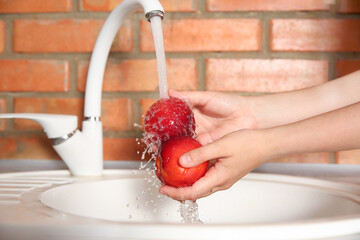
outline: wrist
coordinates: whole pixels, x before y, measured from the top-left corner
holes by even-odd
[[[249,105],[249,110],[254,120],[254,128],[257,129],[262,129],[275,126],[276,125],[272,121],[274,114],[269,114],[269,109],[270,107],[269,102],[265,97],[267,96],[247,96],[249,97],[245,97],[247,102],[248,107]]]
[[[257,152],[259,163],[258,162],[259,165],[277,158],[280,154],[281,154],[280,149],[281,151],[280,144],[276,143],[275,139],[273,139],[272,134],[269,130],[270,129],[251,129],[247,130],[242,130],[246,132],[246,140],[247,144],[249,144],[253,145],[251,150]]]
[[[266,146],[266,151],[267,155],[265,159],[267,161],[269,161],[280,158],[287,155],[291,154],[290,149],[287,145],[289,142],[287,142],[287,138],[286,136],[282,134],[282,128],[280,127],[273,127],[275,128],[271,128],[263,129],[261,130],[262,134],[262,138],[264,143]]]

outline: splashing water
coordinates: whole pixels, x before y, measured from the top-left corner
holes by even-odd
[[[158,78],[159,84],[160,98],[168,98],[168,91],[166,73],[166,67],[165,54],[163,40],[162,24],[162,20],[160,16],[155,16],[150,19],[152,31],[156,53],[157,63]]]
[[[146,214],[156,214],[158,210],[159,207],[161,207],[161,203],[167,198],[165,196],[158,193],[157,189],[159,189],[161,185],[160,181],[157,178],[154,170],[150,167],[149,167],[145,169],[145,175],[143,180],[145,181],[145,185],[146,187],[141,191],[141,195],[136,196],[136,209],[133,210],[136,211],[140,211],[149,212]],[[130,207],[130,204],[127,204],[126,207]],[[144,218],[146,218],[146,215],[144,215]]]
[[[166,70],[166,61],[163,41],[162,22],[161,17],[155,16],[150,19],[156,54],[160,98],[169,98],[168,93]],[[144,134],[141,140],[146,146],[142,154],[141,159],[144,160],[146,154],[150,154],[150,160],[145,163],[141,163],[139,170],[146,169],[146,175],[144,179],[150,186],[150,187],[142,191],[142,194],[148,194],[153,195],[152,191],[154,188],[158,189],[161,185],[160,181],[157,179],[154,168],[155,168],[155,161],[158,154],[158,148],[160,145],[161,140],[149,134]],[[183,223],[203,223],[199,218],[198,206],[196,202],[190,201],[183,201],[180,206],[179,210]],[[155,199],[150,201],[146,201],[142,207],[152,207],[154,215],[157,210],[157,204]],[[165,196],[157,194],[157,200],[161,202],[165,200]],[[141,125],[134,123],[135,127],[142,127]],[[139,200],[143,197],[138,196],[135,200]],[[137,205],[137,210],[142,206]],[[130,214],[128,218],[133,218]]]

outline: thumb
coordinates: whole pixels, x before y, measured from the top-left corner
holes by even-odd
[[[188,152],[184,154],[179,158],[179,162],[181,166],[187,168],[194,167],[202,163],[203,162],[221,157],[221,153],[219,145],[219,141],[216,141],[209,144],[199,148],[197,148]]]

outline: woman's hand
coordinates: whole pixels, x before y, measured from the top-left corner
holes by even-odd
[[[203,145],[210,143],[222,137],[231,132],[243,129],[252,128],[256,128],[256,120],[251,110],[250,102],[248,98],[232,94],[228,94],[216,92],[193,91],[185,92],[178,92],[173,90],[169,90],[169,95],[173,97],[178,97],[188,101],[194,113],[197,127],[196,134],[197,132],[197,140]]]
[[[249,172],[271,158],[271,151],[270,146],[263,137],[261,130],[241,130],[226,135],[218,140],[196,149],[189,152],[180,157],[180,164],[184,167],[193,167],[203,162],[213,159],[217,161],[210,167],[206,174],[190,187],[176,188],[165,185],[160,188],[160,193],[164,194],[176,200],[195,200],[199,198],[205,197],[217,191],[230,188],[233,184],[244,176]]]
[[[214,192],[228,188],[253,169],[263,163],[276,158],[293,154],[320,152],[327,152],[348,150],[360,148],[360,125],[357,123],[360,118],[360,102],[342,108],[290,124],[272,128],[252,130],[242,130],[231,133],[209,144],[186,153],[178,159],[183,167],[191,167],[208,160],[217,159],[214,165],[209,169],[207,173],[190,187],[182,188],[172,188],[168,186],[164,186],[160,188],[160,192],[179,200],[195,200],[199,198],[207,196]]]

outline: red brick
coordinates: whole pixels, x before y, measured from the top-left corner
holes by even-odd
[[[104,145],[104,160],[142,160],[141,157],[142,153],[145,149],[144,144],[141,143],[139,139],[138,141],[134,138],[104,138],[103,147]]]
[[[261,47],[261,25],[259,20],[255,19],[185,19],[167,20],[165,19],[163,23],[164,42],[165,50],[169,52],[183,52],[206,51],[259,51]],[[140,44],[140,48],[142,52],[154,51],[154,47],[150,24],[145,21],[141,21]]]
[[[151,106],[153,104],[158,100],[154,99],[142,99],[140,100],[141,108],[141,118],[139,120],[141,125],[145,124],[144,123],[143,118],[143,115],[144,117],[147,111]]]
[[[207,10],[210,11],[263,11],[328,11],[330,8],[328,4],[328,0],[304,0],[300,1],[296,0],[278,0],[274,1],[264,0],[251,1],[247,0],[207,0]]]
[[[355,71],[360,70],[360,59],[356,60],[341,60],[337,61],[336,66],[336,73],[337,77],[341,77],[351,73]]]
[[[360,149],[354,149],[356,150],[341,151],[336,153],[336,163],[343,164],[360,164]]]
[[[48,19],[36,20],[14,20],[13,45],[14,52],[23,52],[27,53],[40,52],[92,52],[94,45],[104,21],[105,20],[75,19],[70,19],[52,20]],[[121,51],[128,52],[132,50],[132,28],[131,23],[128,19],[122,26],[114,41],[111,50],[116,52]]]
[[[45,137],[45,135],[40,137],[29,137],[7,138],[0,138],[0,159],[60,159],[60,158],[52,147],[50,140]]]
[[[313,153],[309,154],[301,154],[288,156],[271,161],[271,162],[284,163],[329,163],[329,153]]]
[[[73,98],[15,98],[14,103],[14,112],[19,113],[40,113],[55,114],[59,114],[78,115],[78,127],[81,127],[81,123],[83,112],[83,99]],[[17,129],[41,129],[40,125],[39,125],[33,121],[29,120],[16,119],[14,127]]]
[[[114,9],[117,5],[123,1],[124,0],[80,0],[79,6],[82,11],[110,11]],[[193,12],[197,10],[197,5],[195,1],[196,0],[162,0],[161,3],[166,13],[167,12]]]
[[[72,11],[72,1],[70,0],[0,0],[0,13],[21,13],[44,12],[68,12]]]
[[[327,61],[319,60],[302,60],[280,59],[271,60],[265,59],[207,59],[206,76],[206,90],[217,91],[229,91],[252,92],[277,92],[286,91],[304,88],[320,84],[328,81],[328,65]]]
[[[0,91],[25,91],[48,92],[65,92],[69,90],[70,86],[70,79],[69,64],[67,61],[59,60],[0,60]]]
[[[1,54],[4,50],[5,46],[5,22],[1,20],[0,21],[0,52]]]
[[[4,99],[0,98],[0,114],[2,113],[6,113],[6,99]],[[2,119],[0,121],[0,131],[4,131],[5,129],[5,121],[6,120]]]
[[[78,127],[81,128],[81,122],[83,119],[83,106],[84,102],[83,99],[75,98],[16,98],[14,102],[14,111],[18,113],[40,113],[61,114],[78,115]],[[103,114],[102,112],[103,130],[112,130],[119,131],[132,129],[132,102],[128,99],[103,99],[102,106]],[[17,119],[15,122],[15,129],[41,129],[41,127],[35,122],[28,120],[23,120]]]
[[[126,60],[119,62],[111,60],[108,61],[104,76],[103,91],[113,92],[120,91],[155,91],[158,89],[158,85],[156,61],[155,59],[148,60],[140,59],[135,60]],[[197,90],[197,78],[196,61],[193,59],[167,59],[167,75],[169,87],[180,90]],[[78,66],[78,90],[81,91],[85,90],[86,79],[89,62],[87,61],[79,61]]]
[[[270,33],[271,37],[271,49],[274,51],[315,51],[354,52],[360,52],[360,20],[354,19],[276,19],[271,21]]]
[[[358,0],[339,0],[341,1],[337,1],[337,12],[342,13],[360,13],[360,1]]]
[[[195,0],[162,0],[160,1],[166,13],[167,12],[193,12],[197,11],[197,1]]]
[[[121,99],[103,99],[102,104],[102,119],[104,130],[111,130],[116,131],[131,130],[134,124],[132,114],[132,100],[123,98]]]

